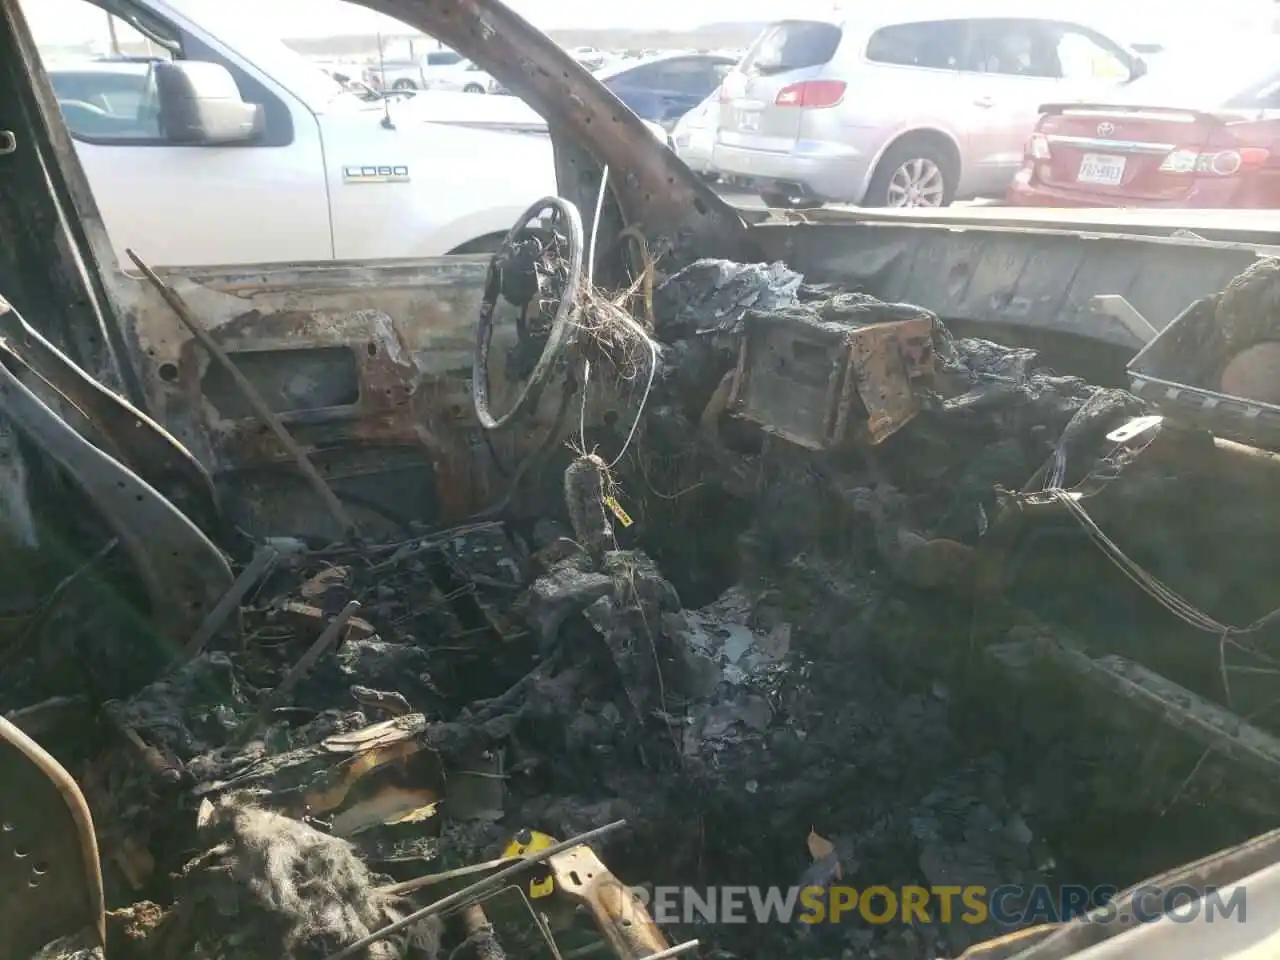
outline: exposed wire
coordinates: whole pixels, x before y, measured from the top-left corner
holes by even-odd
[[[1263,655],[1242,645],[1236,638],[1253,634],[1280,618],[1280,609],[1274,610],[1244,627],[1226,626],[1197,608],[1126,555],[1121,548],[1100,529],[1087,512],[1069,492],[1061,489],[1049,491],[1079,523],[1092,540],[1123,574],[1173,614],[1195,629],[1218,637],[1220,680],[1227,706],[1232,707],[1232,697],[1228,677],[1229,669],[1226,663],[1226,648],[1228,644],[1257,656]]]
[[[596,201],[592,223],[586,267],[587,278],[589,283],[593,281],[599,225],[602,214],[603,204],[608,184],[609,170],[608,164],[604,164],[602,168],[600,186]]]
[[[1100,528],[1077,498],[1062,486],[1066,473],[1066,447],[1061,444],[1054,451],[1047,465],[1043,491],[1061,503],[1105,556],[1132,582],[1178,618],[1193,628],[1218,637],[1220,681],[1227,706],[1232,707],[1232,696],[1228,676],[1230,669],[1226,662],[1226,647],[1230,645],[1270,662],[1270,658],[1241,644],[1237,639],[1256,633],[1280,618],[1279,608],[1243,627],[1225,625],[1196,607],[1132,559]],[[1117,444],[1111,455],[1122,445]]]
[[[633,330],[648,346],[650,353],[649,374],[645,390],[642,396],[634,419],[623,446],[616,458],[607,465],[610,470],[619,463],[627,452],[636,433],[642,417],[655,380],[658,363],[658,352],[657,345],[649,335],[628,315],[624,319]]]
[[[619,463],[628,451],[637,431],[655,380],[658,363],[658,348],[651,336],[625,312],[619,317],[649,349],[650,357],[648,380],[633,422],[618,456],[606,466],[610,470]],[[599,227],[606,192],[608,185],[609,167],[606,163],[602,168],[600,187],[597,195],[586,260],[586,273],[589,287],[593,282]],[[589,382],[589,364],[584,374],[582,408],[580,427],[581,449],[585,452],[586,389]],[[646,274],[651,285],[652,261],[646,258]]]

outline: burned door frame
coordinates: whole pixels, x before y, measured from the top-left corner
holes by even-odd
[[[87,372],[136,403],[141,397],[141,383],[129,360],[124,315],[110,275],[110,247],[101,217],[58,109],[54,93],[17,0],[0,0],[0,128],[16,139],[12,150],[0,155],[0,235],[0,291],[44,335]]]
[[[42,580],[72,559],[46,541],[84,532],[75,509],[87,503],[100,528],[112,529],[130,555],[162,634],[181,636],[193,630],[231,579],[227,560],[205,533],[156,488],[166,484],[161,475],[173,465],[207,495],[213,488],[201,466],[126,396],[140,394],[136,368],[130,363],[121,312],[102,264],[107,237],[59,114],[30,32],[15,0],[0,0],[0,89],[9,94],[0,98],[0,229],[0,283],[32,320],[26,321],[0,296],[3,332],[0,386],[0,424],[6,436],[0,461],[0,537],[7,566],[3,603],[23,608],[29,591],[48,589]],[[54,482],[41,484],[47,499],[59,501],[51,529],[39,524],[33,489],[38,475]]]

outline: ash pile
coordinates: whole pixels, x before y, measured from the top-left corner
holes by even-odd
[[[696,939],[701,957],[946,957],[1007,930],[993,920],[874,923],[855,910],[838,923],[808,925],[791,918],[716,918],[650,899],[651,924],[630,943],[611,926],[609,900],[581,866],[653,894],[663,889],[998,886],[1135,880],[1178,861],[1165,840],[1126,845],[1099,833],[1098,821],[1166,812],[1175,835],[1206,799],[1188,775],[1203,746],[1165,735],[1153,760],[1150,711],[1135,708],[1142,734],[1125,741],[1098,729],[1121,709],[1083,710],[1061,690],[1073,656],[1095,667],[1116,649],[1074,643],[1061,623],[1125,577],[1102,557],[1083,571],[1072,563],[1100,553],[1063,499],[1117,488],[1146,448],[1114,434],[1145,410],[1133,395],[1052,372],[1034,351],[955,336],[923,309],[806,282],[783,266],[702,261],[667,279],[653,300],[659,365],[637,413],[638,430],[581,425],[579,448],[549,470],[556,500],[517,502],[506,517],[374,543],[311,548],[286,538],[259,545],[262,573],[244,606],[242,637],[184,653],[137,693],[94,708],[94,749],[65,748],[93,809],[107,886],[111,958],[221,958],[649,956]],[[1252,798],[1231,828],[1241,837],[1275,808],[1266,774],[1224,758],[1206,788]],[[1026,518],[1050,512],[1078,537],[1046,551],[1054,561],[1041,569],[1023,551]],[[598,830],[596,839],[471,896],[466,886],[549,847]],[[1133,483],[1143,501],[1172,481],[1159,470]]]

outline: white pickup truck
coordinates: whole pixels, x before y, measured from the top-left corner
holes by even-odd
[[[552,150],[542,119],[517,98],[479,97],[462,93],[428,93],[369,102],[348,91],[316,66],[250,24],[214,18],[207,4],[146,0],[114,0],[112,10],[131,12],[113,25],[118,46],[158,53],[156,59],[56,59],[53,41],[40,35],[41,17],[32,17],[45,64],[116,251],[133,246],[158,265],[239,264],[418,257],[492,249],[532,198],[556,192]],[[105,13],[89,0],[38,0],[37,6],[75,7],[96,24],[105,24]]]

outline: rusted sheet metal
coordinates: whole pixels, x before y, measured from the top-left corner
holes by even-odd
[[[1013,228],[950,227],[879,222],[859,225],[763,223],[752,231],[769,257],[783,259],[813,282],[837,281],[845,285],[858,285],[881,299],[919,304],[947,319],[989,327],[991,336],[1003,329],[1070,334],[1133,352],[1142,346],[1121,322],[1094,312],[1089,303],[1096,294],[1120,294],[1159,329],[1168,324],[1192,301],[1220,290],[1258,256],[1252,247],[1237,244],[1151,237],[1091,236],[1062,231],[1030,231]]]
[[[498,0],[359,0],[363,6],[386,14],[426,32],[478,64],[522,98],[548,121],[554,135],[564,134],[612,172],[610,183],[627,223],[636,225],[652,240],[662,237],[674,242],[677,256],[706,255],[742,259],[748,256],[749,239],[741,217],[646,128],[642,121],[561,47]],[[577,204],[586,221],[592,211],[599,180],[595,168],[582,168],[576,156],[561,173],[560,194]]]
[[[251,271],[162,270],[304,446],[346,460],[354,449],[403,448],[429,462],[436,476],[442,514],[463,515],[491,501],[498,483],[488,473],[491,462],[474,435],[469,390],[475,319],[486,260],[450,257],[409,265],[268,266]],[[146,368],[150,407],[215,472],[288,462],[286,454],[246,407],[236,390],[181,328],[151,289],[133,287],[136,343]],[[494,438],[500,452],[513,452],[521,437]]]
[[[920,401],[915,387],[918,381],[931,381],[935,373],[932,317],[919,318],[864,326],[854,331],[849,346],[849,366],[836,426],[837,436],[865,436],[871,444],[878,444],[901,428],[919,412]],[[865,414],[864,422],[853,424],[850,415],[855,409]]]
[[[911,420],[920,408],[913,386],[917,382],[934,376],[933,320],[930,316],[857,325],[748,313],[727,402],[736,414],[769,432],[808,449],[825,450],[858,442],[879,443]]]

